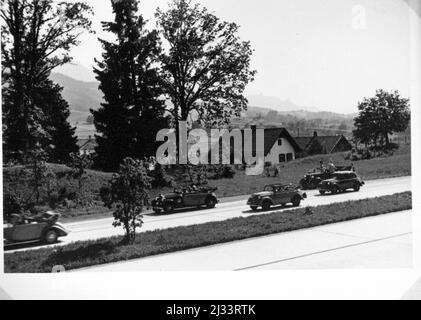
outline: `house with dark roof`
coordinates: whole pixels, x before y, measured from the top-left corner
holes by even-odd
[[[256,156],[258,154],[264,154],[264,162],[269,162],[273,164],[288,162],[296,159],[298,155],[302,150],[293,138],[285,128],[261,128],[264,132],[264,143],[260,144],[256,143],[256,126],[251,126],[248,130],[251,130],[251,142],[245,143],[245,129],[230,128],[230,133],[234,134],[230,138],[230,163],[234,164],[234,148],[235,144],[234,139],[235,136],[234,131],[237,130],[239,140],[241,138],[243,162],[245,156],[244,151],[246,145],[251,147],[252,156]],[[193,137],[188,142],[188,147],[189,151],[193,144],[201,144],[199,139]],[[219,149],[222,149],[222,142],[219,138],[218,140],[210,141],[210,145],[219,144]],[[209,142],[205,139],[202,146],[204,150],[209,150]],[[207,133],[209,137],[212,135],[209,129]]]
[[[294,138],[296,142],[300,147],[304,154],[308,155],[323,154],[330,154],[340,152],[348,151],[352,149],[352,144],[347,140],[345,136],[341,135],[329,136],[319,136],[316,131],[312,137],[296,137]]]
[[[302,150],[294,139],[285,128],[264,128],[264,148],[263,153],[265,158],[265,162],[269,162],[273,164],[288,162],[296,159],[297,156]]]
[[[94,153],[95,153],[95,149],[97,146],[96,140],[90,136],[86,139],[78,139],[78,141],[77,143],[79,147],[79,153],[82,155],[90,155]]]
[[[264,128],[257,128],[254,124],[249,128],[252,132],[251,150],[253,155],[257,154],[257,152],[264,155],[264,161],[273,164],[288,162],[296,159],[298,154],[303,151],[300,147],[289,133],[287,129],[282,127]],[[260,129],[264,130],[264,141],[263,145],[256,144],[256,129]],[[244,154],[244,129],[241,130],[243,141],[243,156]]]

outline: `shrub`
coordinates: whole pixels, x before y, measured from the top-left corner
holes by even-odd
[[[225,178],[227,179],[231,179],[235,176],[235,172],[231,165],[221,165],[217,168],[216,175],[217,179]]]
[[[98,194],[101,186],[111,179],[111,174],[107,174],[100,172],[94,172],[90,170],[86,170],[83,186],[83,192],[79,192],[79,187],[78,180],[74,178],[72,170],[64,165],[52,164],[47,163],[46,168],[48,173],[45,177],[44,182],[39,189],[39,199],[38,203],[35,201],[33,183],[33,174],[30,167],[22,166],[3,168],[3,191],[4,195],[13,195],[15,201],[19,204],[20,212],[28,211],[31,206],[38,205],[46,205],[50,208],[58,211],[65,215],[70,215],[69,209],[73,209],[96,206],[98,210],[104,211],[101,201]],[[77,215],[84,214],[80,210]]]
[[[156,163],[153,171],[151,171],[150,176],[152,179],[151,184],[153,188],[157,188],[168,187],[172,186],[174,182],[174,179],[167,174],[164,167],[160,164]]]
[[[108,189],[102,188],[101,193],[104,202],[106,206],[115,208],[113,213],[114,219],[113,227],[122,226],[126,232],[125,241],[128,243],[134,243],[136,235],[136,228],[140,227],[143,223],[142,218],[142,212],[144,207],[149,205],[149,195],[147,191],[151,187],[150,180],[143,162],[129,158],[125,158],[120,166],[119,172],[113,176]]]
[[[16,214],[21,212],[22,210],[21,204],[19,200],[17,199],[16,195],[10,194],[4,194],[3,203],[3,219],[4,221],[8,221],[11,214]]]
[[[69,164],[68,165],[72,170],[72,172],[73,178],[77,180],[78,184],[78,192],[82,194],[83,182],[87,179],[86,174],[86,169],[88,169],[92,166],[93,162],[90,156],[91,155],[81,154],[77,154],[71,153],[70,156],[71,160]]]

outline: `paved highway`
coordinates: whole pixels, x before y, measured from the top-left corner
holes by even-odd
[[[412,226],[411,211],[405,211],[322,226],[233,242],[139,259],[76,270],[76,272],[123,272],[146,271],[237,271],[303,269],[371,269],[412,268]]]
[[[267,214],[276,211],[292,209],[289,207],[284,208],[276,207],[269,211],[263,212],[260,211],[252,212],[246,204],[247,195],[243,200],[239,200],[221,203],[214,209],[206,209],[176,212],[169,215],[158,215],[151,213],[144,214],[144,224],[140,230],[144,231],[196,224],[199,224],[214,221],[219,221],[241,216],[246,217],[252,215],[258,215]],[[365,186],[363,186],[360,192],[354,192],[352,191],[340,194],[320,196],[317,190],[307,191],[308,198],[302,202],[301,206],[314,206],[359,199],[370,198],[407,191],[411,191],[411,177],[393,178],[367,181]],[[61,245],[76,241],[102,238],[117,235],[122,235],[124,232],[121,227],[115,228],[112,226],[113,218],[104,218],[64,224],[71,232],[67,237],[61,239],[61,242],[55,245]],[[7,251],[9,252],[23,250],[36,249],[41,246],[35,246],[30,248],[23,248]]]

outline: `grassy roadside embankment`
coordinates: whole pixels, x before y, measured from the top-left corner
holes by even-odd
[[[331,157],[338,166],[348,164],[352,161],[345,160],[346,153],[339,153],[335,154],[311,156],[280,165],[282,169],[279,177],[253,176],[248,176],[242,171],[237,171],[233,179],[210,180],[209,184],[218,188],[217,193],[218,197],[228,197],[246,195],[260,191],[268,184],[275,183],[290,183],[297,184],[305,173],[318,167],[321,159],[327,162]],[[54,210],[61,213],[63,218],[82,219],[92,216],[104,216],[104,212],[111,217],[109,209],[104,207],[99,195],[99,189],[111,179],[112,174],[87,169],[87,176],[84,180],[83,195],[86,200],[81,204],[76,201],[69,201],[69,206],[59,207]],[[369,180],[405,176],[411,175],[411,147],[403,144],[393,155],[367,160],[355,161],[354,165],[358,174],[365,180]],[[28,177],[16,177],[17,168],[3,168],[4,193],[18,193],[23,194],[25,199],[32,192],[25,181]],[[65,177],[70,169],[65,166],[51,164],[51,169],[59,176],[63,177],[60,187],[73,191],[76,187],[77,182]],[[150,190],[151,199],[161,193],[171,192],[171,188],[162,188]]]
[[[324,160],[326,164],[331,157],[336,165],[347,165],[352,162],[345,159],[346,153],[336,153],[338,154],[313,156],[300,159],[281,165],[281,171],[279,177],[253,176],[247,176],[243,172],[239,172],[231,179],[222,179],[215,181],[210,181],[210,184],[214,185],[219,188],[217,192],[219,197],[226,197],[249,194],[263,190],[265,185],[278,182],[297,184],[304,174],[314,169],[319,167],[320,160]],[[402,148],[392,156],[367,160],[353,161],[357,174],[364,180],[370,180],[406,176],[411,176],[411,153],[409,148]]]
[[[22,252],[8,253],[4,255],[4,269],[6,273],[50,273],[54,265],[62,265],[67,270],[75,269],[114,262],[123,261],[194,248],[295,230],[355,219],[411,209],[412,205],[412,192],[406,192],[397,194],[375,198],[311,207],[313,214],[305,214],[305,209],[288,210],[267,214],[236,218],[228,220],[197,225],[177,227],[163,230],[150,231],[138,234],[135,243],[131,245],[121,245],[122,236],[89,241],[84,241],[53,248],[48,248]]]

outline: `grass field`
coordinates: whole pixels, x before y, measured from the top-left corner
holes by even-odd
[[[59,247],[12,253],[5,253],[4,258],[4,269],[6,273],[50,273],[54,265],[62,265],[67,270],[133,259],[222,243],[306,228],[338,222],[411,209],[412,205],[412,196],[411,192],[397,194],[370,199],[331,204],[310,208],[314,214],[305,214],[305,209],[288,210],[267,214],[236,218],[223,221],[145,232],[138,235],[134,244],[130,245],[122,245],[122,236],[90,241],[79,242]]]
[[[218,188],[218,196],[225,197],[248,194],[262,190],[265,185],[277,182],[298,184],[299,181],[305,173],[319,167],[320,160],[324,160],[325,164],[331,157],[336,165],[348,165],[352,162],[345,160],[346,153],[338,153],[330,155],[322,155],[303,158],[284,164],[279,177],[251,176],[244,175],[244,172],[238,172],[233,179],[222,179],[209,182]],[[354,162],[354,166],[358,174],[365,180],[370,180],[411,175],[411,150],[409,145],[403,145],[392,156]]]
[[[290,183],[297,184],[305,173],[319,167],[319,161],[323,159],[326,163],[331,157],[336,165],[342,165],[350,164],[350,161],[345,160],[346,153],[336,153],[338,154],[313,156],[300,159],[284,164],[279,177],[253,176],[248,176],[242,171],[237,171],[235,176],[231,179],[210,180],[209,184],[218,188],[217,193],[218,197],[226,197],[249,194],[254,192],[261,191],[265,185],[273,183]],[[403,145],[392,156],[354,162],[357,173],[365,180],[404,176],[411,175],[411,150],[409,145]],[[83,195],[86,201],[80,203],[72,202],[69,206],[56,208],[64,218],[75,217],[81,217],[109,212],[108,208],[103,207],[102,202],[99,196],[99,189],[106,184],[113,174],[89,170],[83,188]],[[25,184],[16,177],[17,168],[4,168],[3,172],[4,192],[27,194],[30,192]],[[61,165],[50,165],[55,172],[64,175],[70,170],[66,167]],[[68,189],[76,189],[76,182],[69,179],[63,179],[64,186]],[[169,192],[172,188],[152,189],[150,195],[154,197],[161,193]]]

